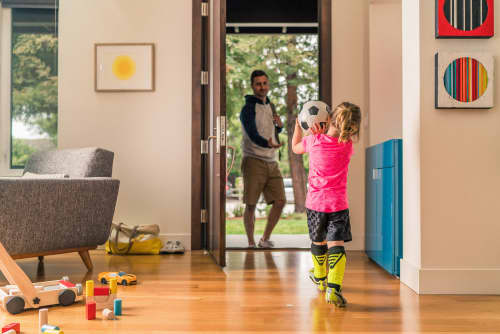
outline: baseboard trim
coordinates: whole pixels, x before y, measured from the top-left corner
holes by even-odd
[[[500,269],[445,269],[433,268],[431,269],[420,269],[420,294],[483,294],[500,295]]]
[[[475,269],[452,268],[418,268],[414,265],[402,259],[400,263],[401,272],[400,281],[419,294],[463,294],[486,295],[500,295],[500,269],[479,268]]]
[[[419,293],[419,270],[416,266],[409,262],[407,262],[404,258],[400,260],[400,282],[404,284],[417,293]]]

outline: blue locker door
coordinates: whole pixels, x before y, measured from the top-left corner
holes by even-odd
[[[391,274],[395,274],[396,267],[395,269],[394,251],[395,247],[394,226],[394,179],[394,167],[390,167],[386,168],[380,168],[382,176],[379,185],[377,197],[380,202],[377,202],[378,208],[378,212],[381,240],[382,253],[380,256],[381,265]]]
[[[368,256],[373,259],[376,257],[376,242],[377,238],[376,211],[376,180],[378,176],[378,169],[374,169],[370,167],[371,163],[367,166],[366,177],[366,220],[365,229],[366,227],[365,236],[365,249]]]

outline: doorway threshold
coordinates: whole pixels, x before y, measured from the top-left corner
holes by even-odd
[[[272,234],[271,239],[275,245],[274,249],[310,249],[311,245],[311,242],[308,234],[287,234],[289,235],[281,234]],[[226,249],[248,249],[248,243],[246,235],[238,234],[227,234],[226,237]],[[255,238],[257,244],[261,237],[260,235],[256,235]]]

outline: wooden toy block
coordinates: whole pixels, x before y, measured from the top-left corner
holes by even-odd
[[[90,280],[86,281],[86,296],[89,297],[93,296],[94,294],[94,282],[93,280]]]
[[[48,330],[59,330],[61,329],[57,326],[46,324],[48,325],[43,325],[41,328],[41,332],[45,334]]]
[[[5,333],[12,329],[15,330],[16,333],[20,333],[20,323],[10,323],[2,328],[2,333]]]
[[[113,310],[112,312],[110,309],[106,308],[104,310],[103,308],[102,314],[104,319],[109,320],[113,320],[114,318]]]
[[[115,299],[114,302],[114,315],[117,316],[122,315],[122,300],[120,299]]]
[[[115,278],[111,278],[110,281],[110,285],[109,283],[110,289],[110,293],[113,294],[117,294],[117,279]]]
[[[44,308],[39,310],[39,328],[41,332],[42,325],[43,326],[47,324],[48,324],[48,309]]]
[[[94,290],[94,296],[108,296],[110,294],[110,290],[109,287],[95,287]]]
[[[86,319],[89,320],[94,320],[96,317],[96,304],[93,300],[92,302],[88,302],[86,305]]]

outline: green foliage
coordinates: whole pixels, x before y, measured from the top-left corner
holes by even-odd
[[[57,58],[58,41],[56,36],[49,34],[13,34],[12,67],[12,112],[14,120],[21,121],[26,125],[42,135],[48,135],[52,140],[57,141],[57,101],[58,97]]]
[[[286,219],[280,219],[278,223],[273,231],[273,235],[280,234],[308,234],[307,219],[305,214],[294,214]],[[242,218],[235,218],[231,219],[226,219],[226,234],[245,234],[244,224]],[[259,235],[263,233],[267,220],[265,219],[256,219],[255,226],[255,234]]]
[[[21,139],[13,138],[12,141],[12,166],[24,166],[26,162],[31,155],[31,154],[35,152],[34,148],[25,143],[25,141]]]
[[[236,153],[235,162],[229,179],[233,179],[240,175],[242,153],[240,147],[242,139],[242,133],[239,115],[244,103],[244,95],[253,94],[250,84],[250,73],[256,69],[262,69],[268,74],[271,87],[269,94],[270,100],[275,104],[277,113],[281,116],[284,124],[286,124],[286,101],[287,85],[298,85],[298,100],[297,113],[302,103],[318,98],[318,40],[317,35],[258,35],[228,34],[226,40],[226,68],[227,82],[226,95],[227,131],[228,145],[235,147]],[[284,144],[280,149],[281,155],[280,168],[284,177],[290,177],[290,167],[288,161],[287,146],[288,134],[285,127],[280,136],[280,141]]]
[[[242,205],[237,205],[233,210],[232,214],[233,212],[234,217],[242,217],[244,213],[245,207]]]

